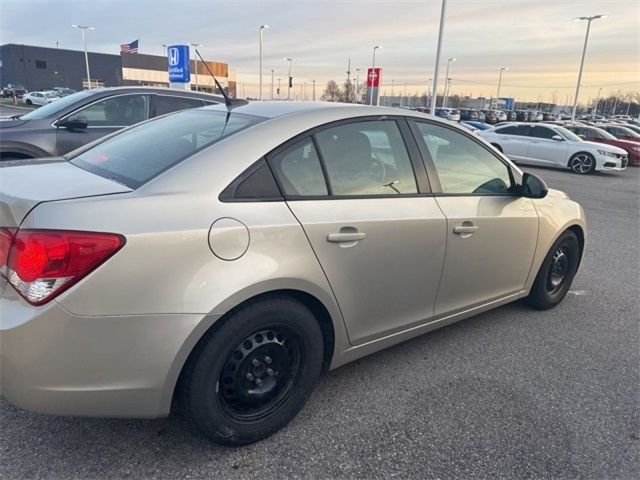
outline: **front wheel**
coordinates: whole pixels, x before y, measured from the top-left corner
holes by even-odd
[[[529,295],[526,300],[530,305],[543,310],[555,307],[563,300],[570,288],[578,267],[580,254],[579,242],[575,234],[568,229],[556,240],[544,260],[537,275]]]
[[[323,337],[316,318],[304,305],[288,297],[276,296],[247,304],[230,315],[222,324],[205,335],[189,358],[184,375],[183,401],[191,418],[199,430],[208,438],[223,445],[238,446],[258,441],[276,432],[292,420],[305,403],[321,371],[323,359]]]
[[[591,154],[587,153],[577,153],[572,156],[569,162],[569,166],[574,173],[581,174],[590,174],[595,171],[596,163],[595,158]]]

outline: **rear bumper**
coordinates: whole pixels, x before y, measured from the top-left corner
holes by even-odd
[[[198,325],[202,323],[203,315],[144,315],[97,317],[82,317],[71,314],[54,302],[41,307],[31,307],[19,298],[0,298],[0,374],[1,390],[6,399],[19,407],[38,412],[65,415],[152,418],[169,414],[174,387],[181,369],[192,347],[190,339]]]

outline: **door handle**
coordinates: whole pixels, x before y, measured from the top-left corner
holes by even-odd
[[[460,235],[464,238],[469,236],[479,230],[479,227],[470,222],[465,222],[461,224],[454,227],[453,232]]]
[[[327,241],[332,242],[338,243],[347,242],[354,242],[362,240],[366,237],[366,234],[362,232],[351,232],[347,233],[335,233],[327,235]]]

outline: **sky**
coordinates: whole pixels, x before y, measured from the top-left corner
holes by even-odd
[[[237,80],[243,84],[246,95],[257,95],[259,78],[258,55],[259,25],[270,25],[264,33],[263,56],[263,80],[266,96],[270,88],[271,68],[286,85],[287,67],[286,57],[293,57],[294,90],[307,81],[307,92],[311,92],[311,82],[316,79],[318,97],[328,80],[344,82],[349,58],[353,77],[361,67],[360,80],[371,63],[373,46],[383,45],[376,55],[376,66],[382,67],[382,93],[409,94],[424,92],[434,70],[441,0],[275,0],[269,1],[157,0],[0,0],[0,42],[45,46],[82,50],[82,38],[79,31],[70,26],[74,23],[95,26],[96,30],[88,33],[89,51],[119,54],[119,45],[139,38],[141,53],[163,54],[162,44],[196,42],[205,44],[200,50],[206,60],[226,62],[237,72]],[[563,102],[574,94],[587,23],[571,21],[576,16],[607,14],[610,18],[593,21],[591,28],[580,97],[582,104],[595,97],[601,87],[603,95],[640,90],[640,0],[448,0],[439,75],[442,87],[447,59],[455,57],[450,70],[451,94],[478,96],[495,96],[500,66],[506,66],[500,94],[522,100]]]

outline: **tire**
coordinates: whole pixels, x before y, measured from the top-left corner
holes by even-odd
[[[500,146],[500,145],[492,143],[491,145],[497,150],[501,153],[503,153],[503,149]]]
[[[563,300],[570,288],[578,267],[580,254],[579,242],[575,234],[568,229],[556,240],[544,260],[537,275],[526,301],[535,308],[543,310],[550,309],[556,306]]]
[[[574,154],[569,161],[569,168],[575,173],[584,175],[593,173],[595,171],[596,163],[595,158],[591,154],[584,152],[579,152]]]
[[[240,446],[261,440],[281,429],[294,418],[307,400],[321,371],[323,360],[323,336],[316,318],[304,305],[286,296],[274,296],[249,303],[234,311],[219,326],[214,328],[202,338],[186,364],[182,388],[182,402],[187,414],[203,435],[217,443],[230,446]]]
[[[33,102],[29,99],[27,99],[25,103],[28,105],[32,105]]]

